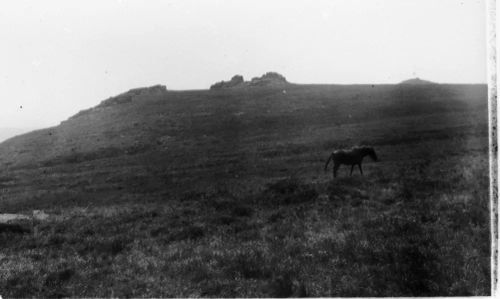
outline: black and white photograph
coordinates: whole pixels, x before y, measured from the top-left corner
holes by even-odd
[[[402,297],[495,296],[497,292],[498,192],[495,15],[495,0],[159,0],[21,1],[0,0],[0,298],[165,298]]]

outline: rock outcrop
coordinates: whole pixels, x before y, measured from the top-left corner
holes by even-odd
[[[232,77],[230,81],[221,81],[214,84],[210,87],[211,91],[213,89],[219,89],[232,88],[244,85],[245,83],[243,76],[239,75],[236,75]]]
[[[216,83],[211,86],[210,85],[210,89],[220,89],[237,87],[244,84],[246,82],[245,81],[241,75],[235,75],[228,81],[221,81]]]
[[[221,81],[214,84],[209,88],[212,90],[225,89],[229,88],[250,87],[275,86],[279,86],[289,84],[289,83],[284,76],[276,72],[268,72],[260,77],[255,77],[250,80],[252,81],[244,81],[243,76],[239,75],[234,75],[230,81]]]
[[[260,77],[256,77],[251,80],[249,84],[251,86],[270,86],[283,85],[288,84],[286,78],[282,75],[276,72],[267,72],[267,73]]]

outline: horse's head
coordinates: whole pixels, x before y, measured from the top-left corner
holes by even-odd
[[[378,157],[377,156],[374,149],[371,147],[366,147],[365,150],[366,155],[369,155],[372,160],[374,161],[378,161]]]

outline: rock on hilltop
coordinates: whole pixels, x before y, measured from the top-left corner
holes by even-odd
[[[209,88],[211,89],[218,89],[231,88],[245,85],[244,79],[243,76],[239,75],[236,75],[232,77],[230,81],[221,81],[214,84]]]
[[[274,72],[267,72],[267,73],[260,77],[253,77],[249,84],[251,86],[268,86],[281,85],[288,84],[286,78],[282,75],[278,73]]]
[[[212,90],[222,89],[229,88],[247,87],[274,86],[279,86],[289,84],[289,83],[284,76],[276,72],[268,72],[260,77],[255,77],[248,81],[244,81],[243,76],[239,75],[233,76],[230,81],[221,81],[214,84],[209,88]]]

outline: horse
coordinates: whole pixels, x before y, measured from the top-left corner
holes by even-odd
[[[378,161],[378,159],[374,149],[371,147],[361,146],[357,146],[347,150],[336,150],[331,154],[326,162],[325,167],[325,173],[327,170],[328,165],[332,160],[334,164],[333,173],[334,178],[336,177],[337,171],[342,164],[351,165],[351,169],[350,176],[352,176],[353,170],[355,165],[358,165],[361,175],[363,175],[362,167],[361,165],[362,161],[365,156],[370,156],[373,161]]]

